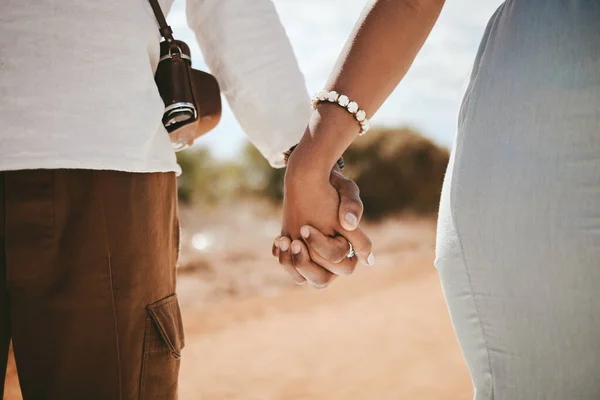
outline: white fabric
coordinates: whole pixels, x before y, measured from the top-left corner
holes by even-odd
[[[154,74],[159,56],[159,36],[154,16],[147,0],[108,0],[95,2],[70,0],[37,0],[34,5],[27,1],[3,0],[0,5],[0,170],[51,168],[107,169],[134,172],[179,171],[168,136],[161,123],[163,104],[154,82]],[[274,166],[281,166],[282,153],[299,140],[310,115],[309,96],[288,39],[270,0],[188,0],[187,10],[190,26],[195,32],[210,68],[220,82],[234,113],[252,141]],[[164,11],[170,9],[172,0],[161,1]]]

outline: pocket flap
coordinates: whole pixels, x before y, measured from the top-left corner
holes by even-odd
[[[153,320],[163,339],[175,357],[179,358],[181,355],[181,351],[185,345],[182,321],[180,309],[176,294],[173,294],[147,306],[148,313]]]

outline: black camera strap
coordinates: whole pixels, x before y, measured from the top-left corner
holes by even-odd
[[[158,0],[148,0],[151,6],[157,21],[159,25],[159,31],[162,37],[164,37],[166,41],[170,43],[174,41],[173,32],[170,26],[168,25],[159,3]]]

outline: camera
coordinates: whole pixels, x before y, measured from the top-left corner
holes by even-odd
[[[192,144],[195,139],[214,128],[220,120],[221,114],[221,106],[220,89],[217,81],[212,75],[202,71],[193,69],[189,46],[185,42],[178,40],[165,40],[160,43],[160,58],[155,78],[158,89],[165,106],[162,122],[170,136],[173,146],[176,151],[182,150]]]

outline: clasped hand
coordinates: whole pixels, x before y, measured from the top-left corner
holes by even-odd
[[[286,173],[283,208],[283,222],[282,235],[275,239],[272,251],[285,271],[289,273],[296,283],[301,284],[308,282],[318,288],[326,288],[337,276],[353,274],[358,261],[371,266],[374,262],[370,240],[364,233],[359,226],[363,211],[363,206],[359,196],[359,189],[353,181],[343,176],[336,167],[327,179],[316,179],[297,174]],[[356,255],[350,253],[350,242]]]

